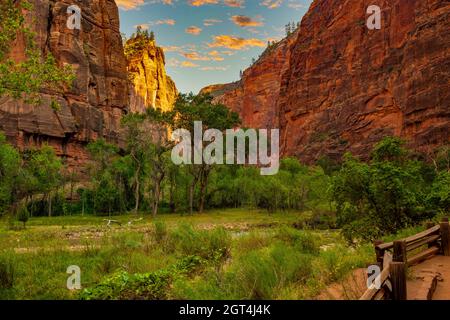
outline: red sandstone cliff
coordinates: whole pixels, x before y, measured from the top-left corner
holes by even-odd
[[[55,148],[58,154],[65,157],[73,165],[86,162],[87,155],[83,146],[92,139],[103,137],[111,141],[119,142],[121,117],[126,112],[128,100],[126,66],[119,26],[118,8],[113,0],[100,0],[86,1],[82,3],[82,21],[81,30],[67,28],[67,7],[73,4],[73,1],[31,0],[34,7],[33,11],[27,14],[27,19],[32,29],[37,35],[36,40],[39,47],[45,52],[51,52],[60,64],[69,64],[73,66],[76,78],[70,91],[58,96],[44,91],[42,104],[37,106],[9,99],[0,99],[0,127],[12,142],[21,147],[46,141]],[[58,113],[50,107],[49,99],[56,99],[62,107]],[[17,43],[12,54],[20,58],[21,45]]]
[[[297,33],[282,43],[245,72],[241,81],[230,85],[209,87],[204,90],[212,92],[218,102],[223,103],[241,114],[245,127],[269,127],[278,126],[281,130],[282,150],[285,155],[293,155],[310,162],[324,155],[339,157],[344,151],[350,151],[357,155],[366,157],[372,145],[386,135],[397,135],[406,139],[412,147],[422,151],[450,142],[450,21],[450,2],[439,0],[347,0],[339,1],[315,0],[305,16]],[[368,30],[366,26],[366,9],[370,4],[382,7],[382,30]]]
[[[28,24],[36,34],[36,42],[45,54],[50,51],[60,65],[69,64],[73,67],[76,77],[71,90],[60,95],[50,92],[42,92],[42,104],[37,106],[6,98],[0,98],[0,131],[4,131],[10,141],[21,148],[31,145],[47,142],[54,147],[58,154],[66,159],[70,166],[79,168],[89,159],[85,146],[90,141],[102,137],[113,143],[121,143],[123,135],[120,122],[123,115],[134,110],[130,103],[130,95],[136,100],[143,100],[128,79],[126,59],[119,27],[119,18],[118,9],[114,0],[95,0],[76,3],[82,9],[82,19],[81,30],[71,30],[66,26],[68,17],[67,8],[75,2],[67,0],[31,0],[34,7],[32,12],[27,13]],[[137,64],[141,63],[146,66],[147,78],[139,87],[142,92],[148,92],[147,87],[154,88],[165,87],[169,80],[161,77],[164,66],[161,55],[138,55],[133,57],[133,63]],[[18,40],[12,49],[11,57],[19,61],[24,58],[24,46]],[[50,100],[56,100],[62,106],[59,112],[50,107]],[[150,73],[152,65],[158,65],[158,73]],[[164,81],[163,86],[158,81]]]

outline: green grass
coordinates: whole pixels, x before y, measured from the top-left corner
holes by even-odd
[[[138,219],[135,215],[112,217],[122,222],[122,226],[107,227],[103,217],[77,216],[46,218],[31,218],[25,230],[9,230],[6,220],[0,226],[0,299],[80,299],[80,292],[66,289],[67,267],[77,264],[81,270],[81,284],[85,290],[81,297],[89,299],[135,299],[140,297],[150,299],[312,299],[330,282],[340,279],[353,269],[373,260],[373,250],[355,250],[347,247],[337,231],[294,230],[293,225],[310,218],[310,213],[292,212],[269,214],[263,211],[237,209],[210,212],[192,215],[161,215],[154,220],[145,214],[142,220],[129,225],[128,221]],[[185,266],[182,261],[197,261],[194,265]]]

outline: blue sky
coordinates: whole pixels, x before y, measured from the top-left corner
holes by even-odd
[[[157,45],[161,46],[165,49],[167,73],[172,77],[181,92],[197,92],[206,85],[231,82],[238,79],[240,70],[245,70],[250,64],[253,57],[257,57],[265,49],[268,40],[278,40],[285,36],[284,26],[289,22],[299,22],[313,0],[115,0],[119,6],[121,21],[121,31],[128,36],[134,32],[137,25],[153,30],[156,36]]]

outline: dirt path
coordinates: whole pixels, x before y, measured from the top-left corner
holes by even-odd
[[[409,278],[407,284],[408,296],[408,300],[425,300],[429,299],[436,300],[450,300],[450,257],[440,256],[434,256],[434,257],[410,268],[409,273]],[[434,288],[435,287],[434,295],[430,296]]]
[[[363,294],[367,288],[367,269],[361,268],[355,270],[342,281],[338,283],[334,283],[328,286],[316,299],[323,300],[358,300]]]
[[[408,294],[408,300],[450,300],[450,257],[440,256],[434,256],[434,257],[410,268],[408,272],[407,290]],[[356,269],[341,282],[330,285],[316,298],[322,300],[357,300],[366,291],[367,269]]]

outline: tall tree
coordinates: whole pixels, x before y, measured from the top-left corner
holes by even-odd
[[[174,110],[176,114],[174,124],[174,128],[179,129],[185,129],[191,132],[192,137],[194,133],[194,124],[197,120],[202,122],[202,128],[203,132],[209,129],[216,129],[222,131],[236,127],[240,124],[240,120],[238,114],[231,111],[223,105],[213,103],[213,98],[209,95],[202,94],[196,95],[192,94],[186,95],[180,95],[175,104]],[[190,213],[193,214],[195,189],[198,183],[200,196],[199,203],[199,213],[203,212],[205,203],[206,190],[210,173],[215,165],[205,163],[203,160],[202,164],[192,164],[188,166],[192,179],[189,190],[189,201]],[[192,150],[194,150],[194,142],[191,138]]]

